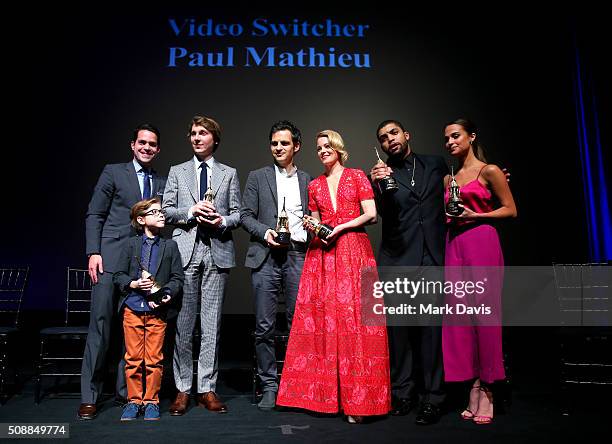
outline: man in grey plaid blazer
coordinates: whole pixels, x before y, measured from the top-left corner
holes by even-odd
[[[201,339],[197,378],[197,404],[217,413],[227,413],[227,408],[215,392],[218,372],[218,346],[223,299],[230,268],[235,267],[235,255],[232,231],[240,225],[240,187],[236,170],[215,160],[213,155],[220,143],[221,129],[216,121],[208,117],[196,116],[192,119],[189,129],[189,137],[195,156],[187,162],[171,167],[164,194],[163,207],[167,211],[166,221],[174,225],[173,238],[178,244],[185,272],[182,305],[177,319],[176,336],[173,360],[174,380],[179,393],[169,409],[170,414],[176,416],[184,414],[188,406],[193,379],[192,340],[198,302],[200,296]],[[205,201],[205,192],[212,194],[214,202]]]

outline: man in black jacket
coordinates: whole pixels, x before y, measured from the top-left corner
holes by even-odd
[[[442,156],[415,154],[408,144],[410,135],[397,120],[385,120],[377,127],[377,138],[382,149],[388,156],[388,165],[376,164],[371,171],[378,211],[382,218],[382,240],[378,257],[378,266],[443,266],[445,235],[444,188],[443,181],[448,172],[448,167]],[[417,404],[417,381],[422,376],[421,404],[416,418],[416,424],[426,425],[437,422],[440,415],[440,407],[445,397],[443,386],[443,368],[441,348],[441,326],[414,327],[400,326],[388,326],[393,401],[392,415],[406,415]],[[392,174],[398,185],[396,193],[382,193],[377,182]],[[417,369],[422,369],[422,375],[415,374]]]

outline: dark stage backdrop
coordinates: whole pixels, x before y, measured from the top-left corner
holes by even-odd
[[[399,119],[411,134],[411,147],[418,153],[446,155],[443,145],[444,123],[462,115],[477,121],[490,161],[509,168],[520,217],[501,228],[508,265],[545,265],[554,261],[585,261],[584,215],[572,93],[572,37],[577,24],[591,19],[591,12],[578,17],[527,12],[523,9],[475,13],[459,10],[401,12],[390,4],[384,7],[358,10],[327,6],[316,10],[293,6],[289,9],[194,6],[165,9],[105,6],[107,10],[48,8],[15,24],[14,38],[33,38],[35,42],[12,47],[19,64],[20,92],[31,100],[17,104],[21,123],[7,129],[17,134],[15,152],[26,156],[8,171],[6,204],[14,217],[3,220],[2,263],[32,265],[26,309],[59,309],[63,303],[65,266],[84,266],[84,217],[91,193],[104,164],[131,160],[129,141],[133,127],[146,120],[161,128],[162,138],[156,169],[165,175],[170,167],[192,156],[186,133],[193,114],[211,115],[223,125],[222,143],[215,157],[238,169],[242,187],[249,171],[271,163],[267,135],[273,121],[291,119],[301,128],[305,142],[296,163],[315,176],[322,172],[315,153],[314,135],[321,129],[334,129],[343,134],[350,156],[347,166],[369,170],[374,161],[375,128],[383,119]],[[243,264],[248,237],[240,228],[236,232],[239,267],[232,271],[225,313],[251,313],[250,276]],[[379,224],[368,229],[375,250],[381,236]]]

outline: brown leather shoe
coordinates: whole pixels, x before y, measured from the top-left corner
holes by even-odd
[[[84,420],[90,420],[94,419],[97,415],[97,409],[96,404],[93,404],[81,403],[78,410],[78,415],[79,419]]]
[[[190,394],[183,392],[179,392],[176,397],[174,401],[169,408],[169,414],[172,416],[179,416],[184,415],[186,411],[189,404]]]
[[[203,394],[198,394],[197,398],[198,406],[203,407],[213,412],[220,413],[227,413],[228,411],[226,406],[221,400],[215,392],[211,391]]]

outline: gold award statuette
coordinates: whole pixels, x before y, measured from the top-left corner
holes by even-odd
[[[210,204],[214,205],[214,194],[212,189],[210,185],[209,185],[204,195],[204,201],[207,202],[212,203]]]
[[[451,181],[449,185],[449,198],[448,202],[446,206],[446,213],[452,216],[457,216],[461,215],[464,211],[462,207],[463,202],[460,196],[460,188],[457,183],[454,176],[453,167],[451,167]]]
[[[313,229],[316,236],[325,241],[333,231],[332,227],[319,221],[312,217],[308,216],[306,220]]]
[[[399,189],[398,185],[396,181],[392,176],[388,175],[377,181],[378,182],[381,192],[391,194],[395,192]],[[380,157],[378,151],[376,147],[374,147],[378,161],[377,163],[380,165],[385,165],[385,164]]]
[[[334,228],[329,225],[324,224],[319,221],[311,216],[302,216],[292,211],[291,212],[303,221],[307,221],[315,235],[321,239],[326,240],[332,232]]]
[[[281,211],[277,221],[277,225],[275,230],[277,234],[276,242],[282,245],[289,245],[290,241],[291,235],[289,228],[289,221],[288,216],[285,209],[285,197],[283,197],[283,207]]]
[[[209,185],[204,195],[203,201],[209,203],[214,206],[214,193],[210,185]],[[204,216],[206,219],[211,220],[215,218],[211,216],[206,215],[208,216]]]
[[[164,296],[161,291],[162,287],[153,277],[153,275],[144,268],[139,258],[136,255],[135,258],[141,270],[141,279],[149,279],[153,281],[153,285],[150,291],[147,292],[146,297],[147,301],[152,301],[156,303],[156,304],[160,304]]]

